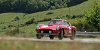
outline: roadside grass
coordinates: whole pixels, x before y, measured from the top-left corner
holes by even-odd
[[[26,25],[26,22],[31,20],[32,18],[36,19],[33,21],[35,22],[47,19],[51,18],[52,19],[59,17],[63,17],[64,16],[67,18],[63,18],[69,21],[69,23],[70,21],[72,25],[74,22],[73,23],[74,19],[68,19],[66,16],[67,15],[69,15],[69,8],[70,8],[70,16],[76,15],[75,16],[79,15],[83,15],[85,10],[89,9],[91,6],[95,1],[96,0],[92,0],[92,1],[90,0],[86,1],[82,3],[75,6],[74,6],[68,8],[64,8],[52,10],[44,11],[30,14],[20,13],[12,13],[14,12],[2,13],[0,15],[0,33],[4,34],[8,33],[6,32],[9,28],[9,26],[13,27],[18,28],[18,26],[20,26],[19,29],[21,32],[22,34],[23,32],[24,36],[35,36],[36,32],[35,31],[36,25],[41,24],[47,24],[48,22],[49,21],[41,22],[37,23],[39,24],[33,23],[32,23],[28,25]],[[16,17],[19,17],[19,20],[15,21],[14,21]],[[48,13],[52,13],[53,14],[48,14]]]
[[[0,50],[99,50],[100,48],[100,44],[94,43],[95,44],[91,43],[87,43],[73,42],[39,42],[25,41],[12,41],[0,40]]]

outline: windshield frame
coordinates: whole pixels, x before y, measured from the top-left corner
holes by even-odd
[[[66,25],[66,21],[63,21],[63,20],[52,20],[49,22],[48,25],[51,25],[51,24],[57,24],[57,25]],[[63,22],[62,24],[61,22]],[[51,22],[52,22],[52,23]],[[50,24],[51,23],[51,24]],[[65,23],[65,24],[64,24]]]

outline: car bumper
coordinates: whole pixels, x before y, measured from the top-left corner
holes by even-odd
[[[59,34],[51,33],[38,33],[35,35],[57,35]]]

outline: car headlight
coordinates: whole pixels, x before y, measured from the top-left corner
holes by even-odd
[[[61,28],[58,26],[57,25],[56,30],[59,30]]]
[[[36,29],[39,29],[39,26],[36,26]]]
[[[49,29],[49,33],[52,33],[51,29],[50,31]]]
[[[71,33],[71,27],[69,27],[69,33]]]
[[[41,30],[41,33],[43,33],[43,30]]]

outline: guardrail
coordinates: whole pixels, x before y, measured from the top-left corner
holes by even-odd
[[[77,37],[78,35],[87,36],[100,36],[100,32],[78,32],[76,33]]]
[[[93,34],[100,34],[100,32],[75,32],[79,34],[81,33],[88,34],[86,33],[90,34],[88,33]]]

